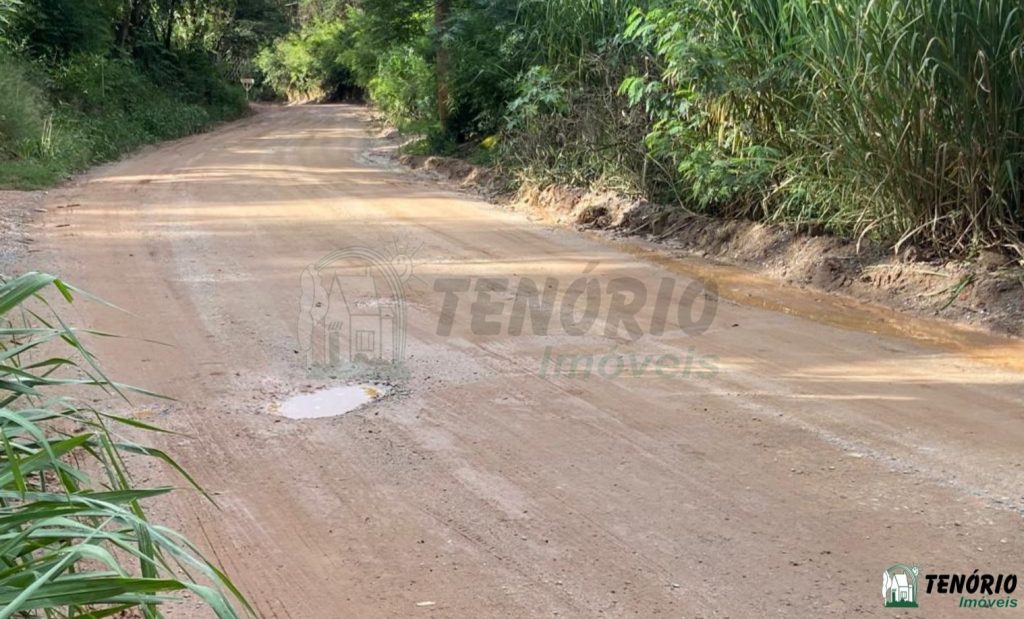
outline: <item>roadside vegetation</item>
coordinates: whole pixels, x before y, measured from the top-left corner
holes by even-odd
[[[418,150],[461,155],[501,166],[525,181],[609,188],[710,216],[808,224],[850,238],[867,238],[897,246],[907,242],[946,256],[970,256],[991,247],[1021,258],[1024,215],[1024,15],[1019,3],[1000,0],[924,3],[901,0],[824,3],[805,0],[364,0],[357,2],[307,2],[293,32],[262,50],[257,60],[266,90],[294,99],[329,99],[362,91],[394,125],[423,134]]]
[[[245,94],[237,80],[258,48],[288,28],[283,6],[270,0],[233,1],[53,0],[0,0],[0,187],[31,188],[48,186],[73,172],[117,156],[140,145],[200,131],[219,120],[239,117],[245,110]]]
[[[138,390],[109,381],[83,344],[82,335],[103,336],[66,325],[52,303],[69,303],[80,293],[51,275],[32,273],[0,281],[0,617],[158,617],[161,603],[186,595],[205,604],[221,619],[254,613],[228,578],[181,535],[149,520],[143,505],[173,488],[136,485],[126,463],[150,457],[178,471],[194,491],[202,492],[166,453],[134,442],[133,437],[160,430],[134,419],[114,415],[91,404],[106,396],[121,397]],[[217,121],[241,116],[247,105],[238,80],[259,48],[288,29],[279,4],[271,1],[0,0],[0,188],[46,188],[74,171],[113,158],[140,145],[200,131]]]
[[[132,389],[109,381],[83,344],[81,337],[88,333],[65,324],[51,302],[70,303],[79,292],[50,274],[30,273],[0,283],[0,560],[0,617],[157,617],[160,602],[187,592],[208,605],[220,619],[235,617],[237,608],[252,612],[225,575],[204,559],[181,535],[149,521],[142,504],[171,490],[167,487],[142,487],[134,483],[125,465],[125,456],[155,458],[179,470],[189,484],[192,480],[162,451],[138,444],[122,436],[122,429],[160,431],[137,420],[112,415],[89,404],[97,395],[123,395]]]

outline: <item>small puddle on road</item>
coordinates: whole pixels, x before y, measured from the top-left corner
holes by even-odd
[[[387,391],[385,387],[372,385],[349,385],[339,387],[324,389],[310,393],[294,396],[282,402],[271,409],[274,414],[296,420],[314,419],[338,416],[353,411],[386,395]]]

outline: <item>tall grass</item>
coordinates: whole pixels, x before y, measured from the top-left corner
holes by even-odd
[[[550,67],[558,66],[563,69],[575,69],[580,76],[587,76],[595,68],[597,59],[614,60],[605,55],[624,29],[630,11],[648,3],[635,0],[529,0],[521,3],[518,18],[523,27],[522,31],[526,38],[525,47],[535,54],[534,61]]]
[[[905,0],[877,0],[848,11],[810,7],[800,13],[807,29],[813,29],[806,62],[814,71],[819,90],[826,94],[825,104],[816,106],[813,123],[836,140],[825,155],[838,157],[845,165],[840,178],[854,182],[863,195],[879,196],[868,225],[883,225],[905,239],[928,239],[957,250],[1020,240],[1024,173],[1024,7],[1018,2],[995,0],[912,2]]]
[[[45,114],[43,93],[31,80],[26,66],[0,49],[0,160],[25,154],[30,151],[38,144],[41,137]]]
[[[649,4],[643,0],[528,0],[521,2],[516,17],[516,45],[522,54],[513,96],[506,109],[506,139],[501,150],[505,160],[524,177],[534,182],[555,182],[608,187],[635,194],[647,185],[649,158],[642,144],[647,128],[645,118],[615,94],[618,83],[638,68],[641,58],[636,46],[622,37],[631,9]]]
[[[171,490],[165,487],[145,488],[134,485],[122,457],[128,453],[156,458],[178,468],[165,453],[119,437],[116,429],[131,427],[154,432],[156,428],[92,408],[75,394],[87,389],[122,394],[125,388],[108,380],[80,340],[84,332],[67,326],[42,295],[48,288],[70,303],[74,289],[52,275],[31,273],[0,283],[0,617],[109,617],[137,608],[146,617],[158,617],[158,605],[176,593],[191,592],[223,619],[237,616],[233,603],[252,612],[226,576],[205,560],[181,535],[149,521],[141,504]]]
[[[201,54],[184,52],[148,61],[144,71],[139,60],[83,54],[49,67],[30,63],[0,49],[0,188],[31,189],[50,186],[73,172],[116,157],[143,144],[180,137],[203,130],[218,120],[237,117],[247,108],[241,87],[226,82],[216,66]]]
[[[647,47],[652,62],[645,73],[625,81],[621,90],[649,113],[651,125],[648,141],[652,154],[670,159],[678,170],[689,202],[697,208],[726,215],[744,214],[779,220],[815,220],[845,234],[869,234],[899,244],[909,241],[930,245],[942,253],[967,254],[984,247],[1000,246],[1021,252],[1024,144],[1024,13],[1020,4],[1001,0],[944,1],[875,0],[829,3],[806,0],[676,0],[659,9],[635,13],[626,34]]]
[[[8,25],[14,12],[21,4],[20,0],[0,0],[0,27]],[[3,37],[0,35],[0,43],[3,43]]]
[[[369,82],[367,88],[370,98],[383,115],[393,124],[402,129],[429,121],[436,111],[435,94],[435,75],[425,60],[411,48],[394,47],[382,56],[379,62],[377,73]]]
[[[908,241],[946,255],[966,255],[995,246],[1024,255],[1021,227],[1024,215],[1024,6],[1011,0],[527,0],[456,3],[440,39],[421,29],[403,39],[392,34],[428,22],[425,12],[391,11],[383,0],[368,0],[339,18],[345,53],[328,52],[327,60],[347,66],[363,85],[375,83],[393,120],[429,124],[426,96],[437,44],[449,51],[450,137],[486,148],[489,159],[506,165],[531,181],[597,185],[682,203],[687,209],[720,216],[814,223],[846,236],[867,236],[899,246]],[[306,40],[296,64],[282,75],[300,79],[322,52]]]

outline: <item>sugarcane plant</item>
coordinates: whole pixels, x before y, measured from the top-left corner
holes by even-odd
[[[148,500],[172,491],[171,487],[141,487],[133,483],[124,457],[130,454],[157,459],[172,467],[197,491],[203,491],[167,454],[121,435],[163,431],[139,420],[106,412],[84,402],[82,396],[98,391],[118,397],[146,392],[110,381],[83,343],[83,336],[106,336],[96,331],[73,328],[62,319],[56,307],[86,294],[52,275],[35,272],[0,280],[0,619],[11,617],[160,617],[159,605],[186,593],[204,602],[218,617],[227,618],[254,612],[227,576],[207,560],[181,535],[149,520],[142,505]]]

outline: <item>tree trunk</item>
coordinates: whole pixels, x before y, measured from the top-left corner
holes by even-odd
[[[437,39],[437,45],[435,58],[437,113],[441,130],[445,135],[450,131],[448,116],[449,108],[448,73],[449,55],[443,40],[450,9],[450,0],[434,0],[434,22]]]
[[[167,50],[171,50],[174,18],[177,2],[176,0],[170,0],[166,26],[164,37],[164,45]]]
[[[136,34],[149,20],[149,9],[147,0],[125,0],[124,5],[122,19],[119,29],[117,39],[118,46],[127,50],[133,48],[136,41]],[[159,28],[153,27],[154,35]]]
[[[118,26],[116,43],[119,48],[126,49],[128,37],[131,26],[131,18],[133,10],[133,4],[132,0],[125,0],[123,4],[122,11],[121,21]]]

